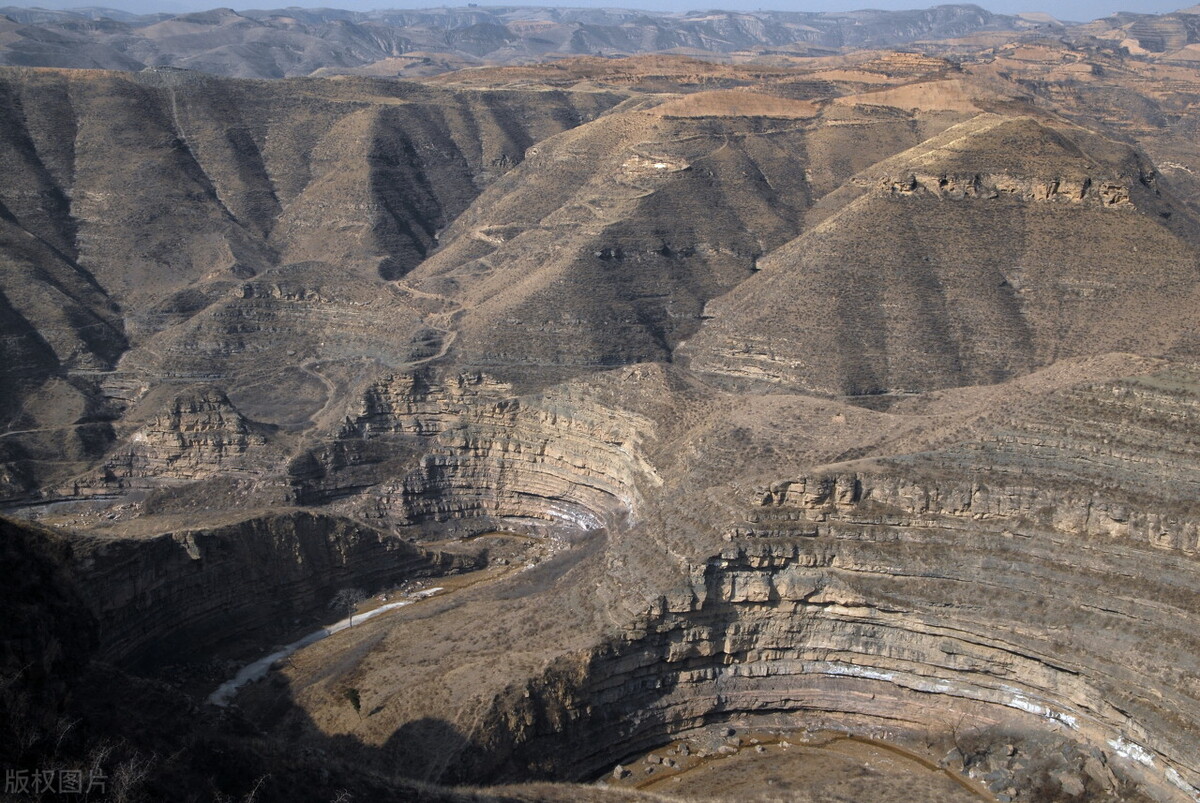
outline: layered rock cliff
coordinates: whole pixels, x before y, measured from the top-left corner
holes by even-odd
[[[159,664],[199,657],[233,641],[267,639],[292,629],[294,620],[329,616],[328,604],[336,592],[346,587],[370,591],[397,585],[412,577],[443,573],[472,566],[470,560],[418,549],[401,540],[350,521],[306,512],[270,514],[219,527],[177,530],[146,538],[92,537],[78,540],[73,568],[98,623],[100,657],[120,665],[152,668]]]
[[[958,772],[994,753],[1019,751],[1025,758],[990,780],[1016,800],[1040,800],[1038,772],[1062,770],[1056,795],[1083,782],[1090,800],[1130,799],[1119,778],[1134,779],[1161,801],[1195,797],[1200,773],[1192,747],[1199,696],[1187,681],[1196,647],[1188,621],[1197,614],[1185,591],[1190,567],[1173,556],[1141,552],[1107,542],[1079,544],[1042,534],[988,532],[941,523],[832,528],[812,538],[731,547],[696,569],[689,602],[685,593],[649,613],[623,635],[596,650],[562,659],[543,675],[497,699],[489,721],[475,730],[455,777],[590,777],[625,756],[663,743],[675,735],[715,721],[852,726],[863,732],[947,744],[971,742],[975,758],[958,753]],[[1184,586],[1163,585],[1137,603],[1128,598],[1123,577],[1110,566],[1132,559],[1153,564],[1160,577],[1177,577]]]
[[[313,654],[310,666],[287,671],[290,698],[325,731],[355,733],[370,747],[363,757],[427,780],[591,779],[627,756],[715,722],[840,729],[906,742],[1014,799],[1189,800],[1200,794],[1200,765],[1193,749],[1200,713],[1195,661],[1197,519],[1187,489],[1195,485],[1195,372],[1180,366],[1130,378],[1080,383],[1099,365],[1081,362],[1053,383],[1049,375],[1015,386],[898,404],[896,413],[873,413],[833,402],[765,400],[754,428],[730,412],[692,420],[687,393],[709,410],[721,410],[721,398],[670,380],[669,370],[618,371],[548,392],[598,400],[620,385],[625,406],[657,422],[657,437],[629,443],[634,457],[667,474],[666,485],[644,493],[633,518],[574,542],[553,561],[410,622],[401,615],[387,629],[358,636],[355,665],[332,678],[321,671],[335,652]],[[441,415],[510,391],[471,376],[453,391],[406,377],[387,392],[377,389],[362,427],[405,430],[431,440],[456,431]],[[779,445],[793,429],[850,442],[844,426],[851,414],[909,440],[940,415],[939,429],[962,434],[939,446],[936,431],[924,435],[927,450],[788,474],[777,473],[792,458]],[[479,672],[406,672],[403,688],[458,703],[423,708],[400,694],[394,655],[420,628]],[[378,718],[361,726],[338,712],[336,690],[351,679],[369,692]],[[536,473],[513,469],[499,499],[512,489],[534,501],[541,486]],[[487,480],[488,450],[454,440],[456,472],[475,459]],[[737,478],[721,474],[718,459],[736,446],[755,463]],[[557,612],[535,636],[529,617],[548,604]],[[1159,464],[1175,466],[1176,489],[1153,474]],[[763,484],[739,481],[765,472],[777,477]],[[461,633],[486,613],[490,627]],[[1109,371],[1141,364],[1113,357]],[[598,472],[600,467],[579,459],[580,471]]]
[[[311,502],[363,491],[353,483],[373,454],[415,454],[417,466],[398,479],[384,481],[367,492],[370,515],[405,524],[466,519],[468,529],[484,526],[483,522],[511,519],[558,524],[585,531],[610,526],[638,516],[643,483],[655,484],[657,477],[640,452],[641,442],[654,436],[655,424],[641,415],[609,408],[585,390],[564,385],[544,394],[523,395],[484,374],[435,375],[421,373],[393,375],[370,385],[356,414],[346,419],[340,440],[292,465],[299,499]]]
[[[254,425],[238,412],[223,393],[211,389],[191,395],[174,397],[166,410],[129,436],[127,449],[109,457],[103,468],[105,486],[129,486],[134,479],[181,480],[202,479],[233,470],[245,463],[246,453],[266,444],[269,428]]]

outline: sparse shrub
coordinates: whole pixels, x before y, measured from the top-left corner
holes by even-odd
[[[361,699],[359,690],[353,687],[349,687],[343,690],[343,696],[348,700],[360,717],[361,717]]]

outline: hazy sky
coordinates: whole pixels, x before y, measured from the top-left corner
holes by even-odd
[[[155,11],[174,12],[200,10],[222,6],[237,8],[278,8],[291,5],[320,6],[358,10],[381,8],[420,8],[444,5],[465,6],[467,2],[438,3],[434,0],[329,0],[298,4],[293,0],[241,2],[224,0],[92,0],[0,0],[0,4],[27,7],[68,8],[92,5],[143,13]],[[899,0],[802,0],[795,2],[784,0],[730,0],[711,2],[700,0],[637,0],[630,2],[607,0],[572,0],[559,4],[548,2],[519,2],[510,4],[634,8],[651,10],[678,11],[701,8],[718,8],[732,10],[776,9],[800,11],[849,10],[863,8],[896,9],[922,8],[938,4]],[[1023,0],[987,0],[975,3],[997,13],[1013,13],[1039,11],[1050,13],[1061,19],[1083,21],[1106,16],[1119,10],[1146,13],[1163,13],[1181,8],[1181,0]],[[491,0],[480,0],[481,6],[502,4]]]

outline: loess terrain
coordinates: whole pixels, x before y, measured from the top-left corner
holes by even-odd
[[[329,8],[254,10],[213,9],[202,13],[136,15],[104,8],[79,8],[60,12],[37,8],[0,7],[0,65],[136,70],[148,67],[176,67],[241,78],[272,78],[351,74],[385,77],[419,77],[485,64],[530,64],[583,55],[623,56],[657,52],[738,59],[755,54],[833,54],[844,48],[892,46],[926,38],[948,38],[987,32],[1062,31],[1062,22],[993,14],[975,5],[947,5],[908,11],[796,12],[760,11],[752,13],[713,11],[666,13],[614,8],[471,7],[354,12]],[[1140,29],[1127,31],[1136,19],[1123,15],[1109,19],[1102,35],[1137,46]],[[1186,46],[1187,34],[1171,43]]]
[[[9,9],[1,33],[0,132],[0,599],[0,756],[6,769],[101,770],[126,800],[783,800],[1200,801],[1200,105],[1195,14],[1121,15],[1079,26],[944,7],[907,16],[863,11],[853,38],[828,15],[681,15],[648,40],[647,19],[599,20],[618,11],[443,10],[383,22],[291,8],[292,18],[218,11],[147,22]],[[328,44],[384,24],[437,28],[488,69],[367,72],[385,56]],[[300,67],[242,69],[245,36],[278,44],[320,26]],[[264,655],[271,665],[227,702],[209,695]],[[93,60],[45,63],[50,46]],[[309,636],[346,617],[351,625],[318,640]],[[318,43],[357,59],[332,63]]]

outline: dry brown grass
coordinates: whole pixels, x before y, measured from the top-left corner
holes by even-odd
[[[673,100],[654,108],[651,113],[664,117],[764,117],[794,119],[805,119],[815,117],[819,111],[819,106],[811,101],[787,99],[755,92],[730,90],[696,93]]]
[[[863,104],[894,107],[907,110],[912,109],[923,111],[944,110],[962,112],[977,112],[981,110],[976,101],[981,93],[979,86],[972,86],[960,79],[951,79],[912,84],[838,98],[833,102],[843,105]]]

